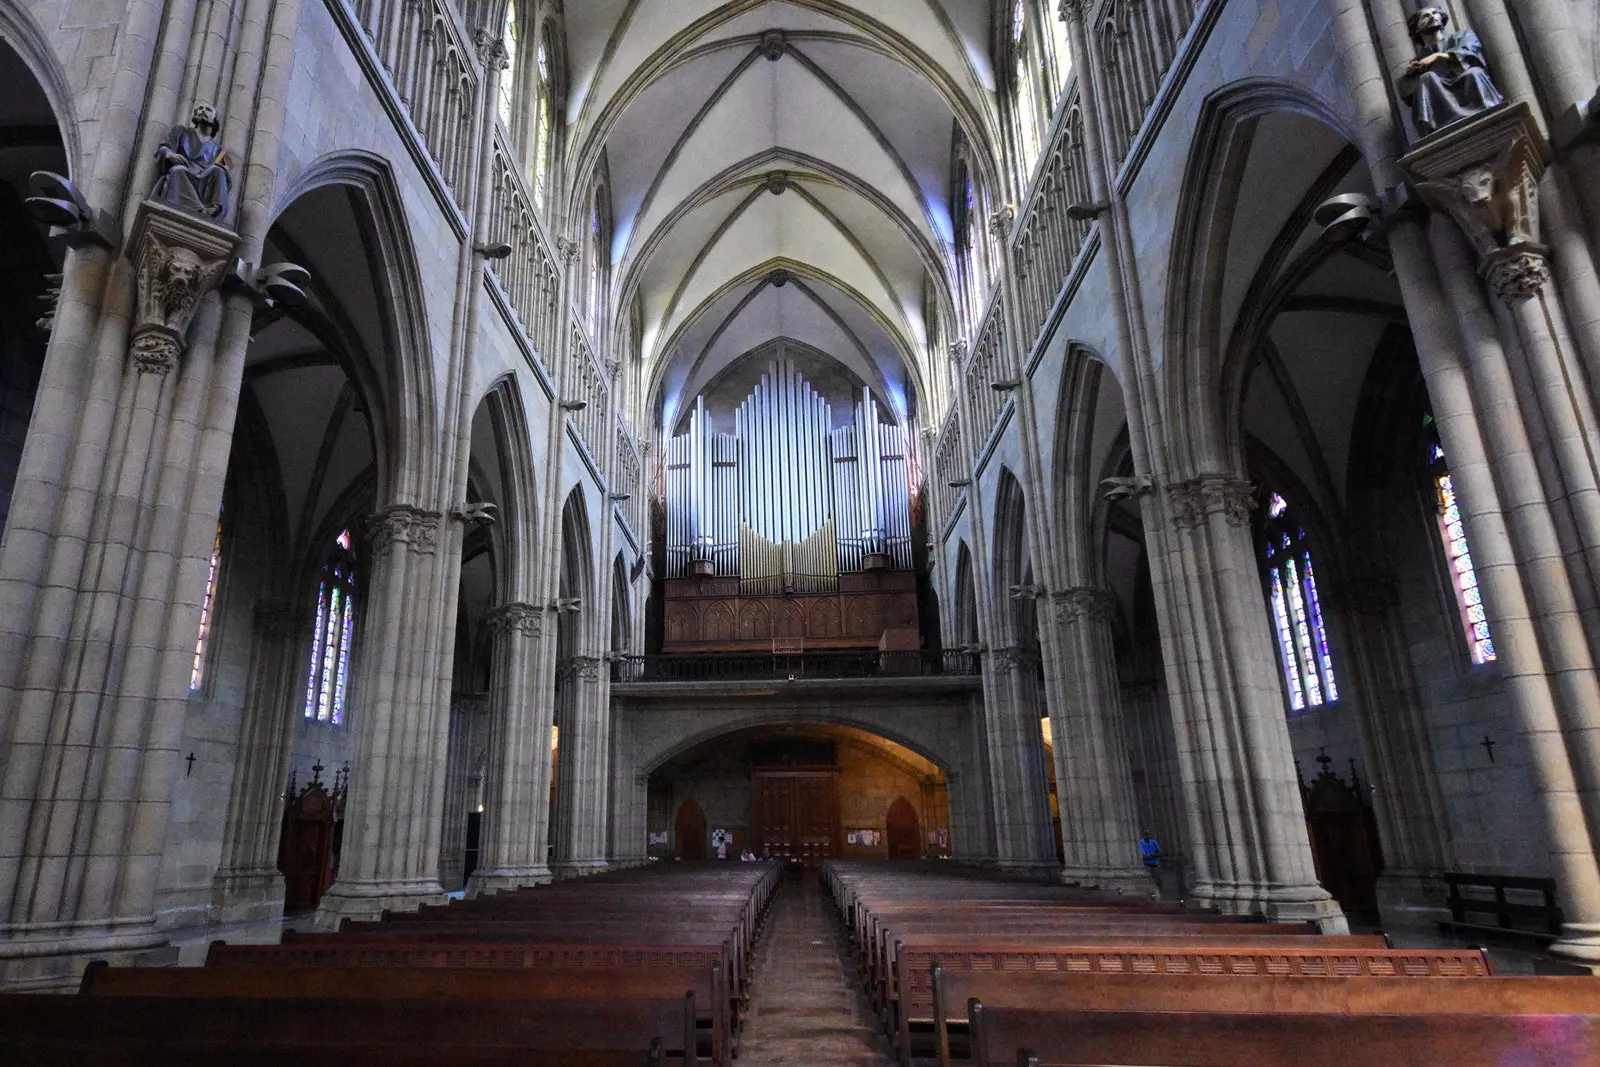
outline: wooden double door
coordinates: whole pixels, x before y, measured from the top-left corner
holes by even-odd
[[[836,768],[783,770],[757,770],[753,775],[752,818],[752,848],[759,857],[799,858],[809,866],[818,866],[823,859],[839,856],[841,843],[838,789],[838,772]]]

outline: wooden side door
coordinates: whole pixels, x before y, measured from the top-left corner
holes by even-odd
[[[886,833],[887,855],[889,859],[918,859],[921,853],[920,834],[920,822],[914,808],[904,796],[895,799],[889,806],[886,817]]]
[[[694,798],[690,797],[684,800],[677,813],[674,830],[676,855],[683,860],[703,860],[707,858],[708,828],[703,810]]]

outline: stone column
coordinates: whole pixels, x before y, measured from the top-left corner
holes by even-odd
[[[1167,552],[1168,595],[1178,614],[1162,619],[1163,659],[1167,665],[1177,748],[1189,816],[1188,837],[1194,884],[1190,899],[1233,913],[1259,913],[1278,921],[1315,921],[1325,933],[1348,931],[1339,906],[1317,882],[1291,749],[1276,658],[1271,645],[1250,528],[1252,486],[1226,474],[1209,474],[1167,486],[1157,509],[1146,504],[1147,528],[1163,532],[1158,550]]]
[[[554,832],[555,856],[552,868],[557,877],[577,877],[606,867],[610,773],[609,732],[606,727],[608,694],[601,658],[578,654],[558,664],[556,723],[560,730]]]
[[[375,919],[386,909],[411,909],[445,899],[437,874],[439,833],[428,817],[444,732],[436,728],[425,651],[433,613],[414,610],[432,591],[442,515],[406,505],[394,505],[371,517],[368,538],[372,561],[368,601],[356,647],[357,673],[347,715],[355,733],[352,781],[348,795],[339,879],[322,898],[316,918],[318,928],[335,928],[344,917]]]
[[[273,919],[282,915],[285,888],[277,863],[284,804],[283,791],[289,736],[295,721],[297,680],[303,684],[299,662],[305,619],[304,612],[283,601],[261,600],[254,607],[251,652],[245,702],[219,866],[212,880],[214,920],[224,923]]]
[[[1469,537],[1489,563],[1479,568],[1502,668],[1512,693],[1546,821],[1560,902],[1567,921],[1552,953],[1600,964],[1600,871],[1596,868],[1593,833],[1600,820],[1600,684],[1584,615],[1592,609],[1595,537],[1593,442],[1587,395],[1567,358],[1558,302],[1548,293],[1548,250],[1539,243],[1538,178],[1546,154],[1523,106],[1517,104],[1446,129],[1421,143],[1401,161],[1428,202],[1455,221],[1433,221],[1429,265],[1402,230],[1395,235],[1397,273],[1418,331],[1425,375],[1440,415],[1439,428],[1458,480]],[[1466,366],[1434,336],[1446,328],[1436,312],[1453,315]],[[1490,289],[1506,309],[1498,322],[1469,263],[1474,250]],[[1430,289],[1429,269],[1436,270],[1437,297]]]
[[[1058,621],[1052,632],[1059,645],[1054,656],[1056,675],[1050,713],[1065,862],[1061,875],[1063,882],[1148,896],[1152,885],[1140,857],[1120,686],[1116,674],[1111,627],[1117,600],[1108,590],[1075,586],[1052,594]]]
[[[1014,646],[995,649],[984,658],[985,683],[983,709],[996,862],[1002,869],[1054,873],[1056,861],[1048,803],[1048,785],[1040,723],[1045,704],[1035,675],[1037,660],[1022,649]]]
[[[542,649],[544,610],[536,605],[514,601],[495,608],[488,618],[494,638],[489,715],[490,729],[487,778],[484,793],[485,816],[480,831],[481,861],[469,884],[474,894],[522,885],[540,884],[552,879],[546,856],[552,764],[551,736],[554,714],[553,701],[540,688],[538,662]]]
[[[1351,625],[1346,628],[1352,654],[1349,658],[1364,697],[1360,702],[1362,747],[1374,789],[1374,803],[1385,867],[1377,882],[1380,911],[1386,923],[1430,927],[1444,917],[1443,885],[1436,876],[1455,867],[1448,819],[1424,711],[1420,703],[1399,607],[1398,590],[1386,579],[1374,577],[1350,583],[1345,590]]]
[[[1162,895],[1183,893],[1185,871],[1187,866],[1182,796],[1173,750],[1171,711],[1162,688],[1162,667],[1156,656],[1134,658],[1120,671],[1124,706],[1127,711],[1126,729],[1131,739],[1130,749],[1136,813],[1141,831],[1152,831],[1161,846]]]
[[[477,805],[482,789],[473,789],[479,757],[485,754],[489,713],[489,694],[457,693],[452,695],[445,775],[439,868],[440,883],[448,892],[463,888],[466,841],[469,817],[473,810],[487,810],[487,803],[480,809]],[[479,854],[478,870],[483,868],[487,825],[490,821],[487,817],[480,821]]]

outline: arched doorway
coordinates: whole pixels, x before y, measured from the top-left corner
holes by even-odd
[[[889,806],[885,821],[888,858],[892,860],[919,858],[921,854],[920,821],[913,805],[903,796],[895,799]]]
[[[704,811],[695,799],[691,797],[686,799],[678,809],[674,827],[675,856],[683,860],[703,860],[707,858],[707,823]]]
[[[832,856],[855,861],[920,857],[924,839],[931,836],[930,854],[950,854],[951,791],[942,766],[903,744],[860,727],[814,722],[786,722],[738,727],[695,743],[660,763],[649,775],[646,834],[654,858],[712,858],[709,843],[721,830],[728,841],[730,861],[747,850],[760,857],[798,858],[813,866]]]

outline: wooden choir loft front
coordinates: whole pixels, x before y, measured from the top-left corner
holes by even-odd
[[[697,397],[683,419],[683,431],[667,440],[663,476],[665,528],[663,653],[793,653],[854,650],[914,652],[924,647],[918,610],[919,582],[913,563],[916,464],[906,427],[886,415],[869,388],[862,387],[852,403],[830,402],[788,358],[771,362],[735,407],[724,390]]]

